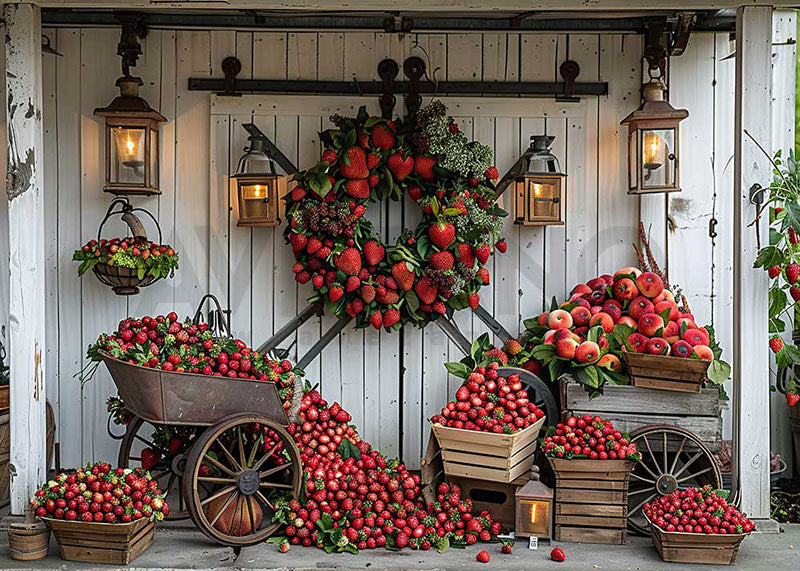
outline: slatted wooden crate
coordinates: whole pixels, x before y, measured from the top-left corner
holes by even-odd
[[[458,476],[498,482],[509,483],[529,472],[533,463],[539,432],[545,420],[544,417],[532,425],[514,434],[500,434],[452,428],[434,424],[432,429],[441,447],[445,473],[448,477]]]
[[[729,565],[734,563],[741,543],[747,534],[730,534],[726,535],[712,534],[701,534],[681,532],[670,532],[662,530],[649,521],[652,532],[653,544],[663,561],[696,564],[710,564]]]
[[[616,429],[630,433],[638,428],[649,425],[667,425],[685,428],[695,434],[712,452],[719,452],[722,440],[722,402],[719,398],[719,390],[715,387],[702,388],[700,393],[686,393],[671,391],[664,391],[624,385],[614,385],[606,384],[603,388],[603,394],[594,398],[577,382],[562,381],[560,385],[562,415],[599,415],[612,422]]]
[[[60,520],[43,518],[55,536],[58,545],[61,558],[70,561],[124,565],[129,564],[154,543],[155,524],[145,518],[127,524],[119,523],[102,523]]]
[[[711,361],[623,351],[622,356],[631,379],[632,386],[669,391],[696,393],[701,391],[702,383],[707,379],[706,375]]]
[[[23,561],[31,561],[41,559],[47,556],[50,538],[50,531],[46,525],[39,521],[34,522],[19,522],[11,523],[8,528],[8,536],[9,554],[12,559]]]
[[[526,473],[510,483],[495,482],[470,478],[454,477],[448,477],[448,481],[457,485],[461,488],[461,497],[472,499],[473,513],[479,513],[483,511],[488,511],[494,520],[502,523],[504,532],[514,529],[516,520],[516,502],[515,497],[516,491],[527,483],[531,477]]]
[[[557,541],[618,544],[625,544],[627,537],[627,496],[629,477],[635,463],[625,460],[615,460],[567,459],[548,458],[556,476],[554,538]]]

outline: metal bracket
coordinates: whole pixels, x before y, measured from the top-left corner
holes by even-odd
[[[493,334],[500,338],[504,343],[510,339],[514,338],[486,309],[479,305],[478,307],[473,310],[473,313],[491,330]]]
[[[299,314],[280,329],[256,350],[260,353],[267,353],[277,348],[279,344],[300,327],[313,316],[322,316],[322,306],[320,302],[317,303],[311,304]]]
[[[556,101],[563,102],[578,102],[579,98],[574,96],[575,80],[580,73],[580,67],[578,63],[572,60],[566,60],[560,65],[559,72],[564,81],[564,93],[555,97]]]
[[[695,12],[683,12],[678,15],[679,19],[677,26],[670,35],[669,51],[668,52],[670,56],[679,56],[683,54],[688,44],[692,30],[694,29],[697,17]]]
[[[425,72],[426,66],[424,61],[420,57],[413,56],[408,58],[404,61],[403,68],[404,73],[409,79],[409,91],[405,99],[406,110],[408,117],[414,117],[421,106],[422,102],[422,98],[420,94],[421,88],[421,79]]]
[[[717,237],[718,235],[716,228],[718,221],[716,218],[712,217],[709,221],[709,237],[713,239]]]
[[[383,22],[383,28],[386,33],[408,33],[412,31],[413,27],[413,20],[405,17],[402,14],[394,13],[390,16],[385,18]]]
[[[265,147],[268,155],[279,164],[286,174],[290,175],[298,173],[299,171],[292,161],[286,157],[274,143],[253,123],[246,123],[242,125],[252,137],[256,137],[264,141]]]
[[[751,203],[758,207],[760,207],[764,200],[764,196],[765,190],[759,183],[754,183],[749,190],[749,199]]]
[[[393,111],[396,104],[396,97],[394,96],[395,84],[395,79],[399,72],[399,65],[392,59],[388,58],[383,60],[378,64],[377,71],[379,76],[383,81],[383,93],[379,99],[379,103],[381,108],[383,118],[389,120],[393,119]]]
[[[434,322],[445,334],[452,342],[458,346],[465,355],[470,355],[471,343],[460,331],[457,325],[444,315],[442,315]]]
[[[241,94],[236,92],[236,76],[241,72],[242,66],[240,61],[236,57],[228,56],[222,62],[221,66],[225,76],[224,81],[224,91],[218,95],[233,96],[240,96]]]

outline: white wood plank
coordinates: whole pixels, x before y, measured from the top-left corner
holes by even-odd
[[[317,79],[317,34],[313,32],[293,32],[288,34],[288,79]]]
[[[769,415],[768,367],[769,363],[768,349],[767,304],[768,277],[764,271],[752,267],[757,253],[757,235],[749,225],[753,217],[753,210],[748,191],[755,182],[767,187],[771,179],[771,167],[768,159],[744,134],[744,130],[767,149],[771,149],[772,27],[772,9],[768,7],[749,7],[737,9],[736,44],[735,167],[734,190],[736,197],[734,204],[734,353],[733,368],[735,392],[734,401],[735,420],[734,439],[735,454],[734,481],[739,487],[741,508],[751,519],[767,519],[770,515],[769,425],[764,421]],[[767,242],[767,225],[763,224],[757,229],[762,244]]]
[[[361,80],[373,80],[377,78],[373,57],[365,57],[365,54],[371,54],[374,48],[375,36],[374,32],[347,32],[344,37],[344,52],[343,56],[345,77],[349,79],[353,78]]]
[[[253,32],[253,77],[268,79],[285,79],[287,75],[287,44],[288,40],[286,32]]]
[[[432,79],[439,81],[448,76],[448,38],[449,34],[417,34],[411,48],[411,55],[422,57],[426,64],[426,73]]]
[[[344,41],[344,34],[341,32],[320,32],[317,39],[318,45],[318,80],[324,80],[341,81],[345,79],[344,53],[345,46]]]
[[[495,118],[491,117],[475,117],[473,124],[473,139],[483,144],[487,145],[494,150],[495,148]],[[494,271],[496,257],[505,255],[496,251],[489,259],[485,267],[489,270],[490,278],[490,283],[482,287],[479,293],[481,306],[493,315],[494,307],[495,278]],[[476,339],[485,332],[491,334],[489,328],[479,319],[474,314],[471,316],[472,328],[472,340]]]
[[[550,298],[545,298],[545,229],[541,227],[523,226],[519,225],[519,245],[513,251],[509,244],[509,250],[512,254],[516,253],[516,270],[518,274],[518,286],[517,295],[519,299],[519,306],[514,325],[508,330],[513,333],[523,330],[522,321],[543,311],[545,307],[549,308]],[[530,135],[545,134],[545,118],[522,118],[520,122],[519,145],[514,161],[528,148]],[[512,194],[507,190],[505,194],[510,199]],[[563,272],[560,280],[563,284]]]
[[[10,269],[9,240],[10,242],[8,211],[8,194],[3,192],[0,198],[0,272],[5,276],[10,275]],[[10,332],[9,327],[9,314],[10,280],[2,279],[0,283],[0,338],[8,354]],[[7,145],[0,145],[0,174],[5,178],[7,167]],[[7,133],[7,125],[5,113],[0,113],[0,129]],[[3,57],[0,57],[0,73],[5,77],[5,55],[3,51]],[[4,80],[0,85],[0,94],[5,102],[6,89]],[[8,366],[8,357],[4,363]],[[44,188],[48,188],[47,183]]]
[[[482,54],[483,36],[479,33],[454,33],[447,36],[447,76],[448,81],[461,80],[480,80],[483,74],[482,65]]]
[[[483,47],[482,56],[483,60],[482,71],[484,81],[511,81],[519,78],[519,56],[520,34],[514,33],[483,33]]]
[[[230,270],[229,266],[230,246],[229,205],[229,172],[230,154],[234,148],[231,142],[232,133],[231,116],[225,115],[210,116],[209,197],[209,219],[208,238],[209,254],[208,258],[209,268],[209,291],[216,295],[223,309],[232,308],[229,288]],[[236,322],[240,315],[232,315],[231,321]]]
[[[580,167],[573,170],[573,166],[581,165],[581,157],[574,157],[572,153],[572,138],[578,139],[582,134],[578,129],[573,131],[569,127],[567,118],[548,118],[545,122],[544,133],[555,137],[551,150],[559,160],[563,171],[570,175],[567,181],[567,191],[563,196],[560,206],[565,224],[544,227],[544,247],[543,267],[544,271],[543,296],[545,307],[554,296],[560,300],[565,299],[568,290],[572,285],[566,282],[567,266],[581,265],[571,251],[567,251],[567,229],[572,225],[572,201],[570,200],[569,189],[571,183],[580,184]],[[576,212],[592,211],[592,205],[575,202]],[[522,319],[538,313],[536,309],[530,313],[522,311]],[[522,306],[525,301],[523,295]]]

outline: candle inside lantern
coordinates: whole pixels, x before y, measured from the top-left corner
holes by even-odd
[[[137,168],[143,166],[144,162],[140,155],[141,141],[144,134],[144,129],[135,129],[116,127],[114,131],[117,154],[122,165],[131,168]]]
[[[531,187],[533,198],[533,215],[537,218],[551,217],[554,204],[552,201],[553,195],[552,185],[543,183],[532,182]]]
[[[644,168],[650,170],[655,170],[661,167],[664,163],[664,151],[665,149],[664,140],[660,135],[653,131],[645,131],[643,135],[644,159]]]

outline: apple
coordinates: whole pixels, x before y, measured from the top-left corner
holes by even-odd
[[[633,319],[638,320],[643,315],[647,313],[654,313],[654,305],[647,297],[640,295],[632,300],[628,308],[628,313]]]
[[[567,359],[571,359],[575,358],[576,354],[576,350],[579,345],[577,341],[570,338],[565,338],[567,339],[562,339],[556,342],[556,354],[560,357]]]
[[[638,321],[637,328],[639,332],[648,337],[653,337],[657,335],[658,331],[664,327],[664,323],[660,315],[653,313],[649,313],[641,316]]]
[[[572,327],[573,323],[572,315],[564,309],[559,309],[550,312],[547,322],[548,327],[551,329],[562,329],[560,328],[568,329]]]
[[[540,314],[539,314],[537,318],[537,321],[538,325],[543,326],[547,326],[548,318],[549,318],[549,314],[548,312],[544,312]]]
[[[555,336],[558,330],[548,330],[544,335],[543,339],[543,343],[546,344],[554,344],[555,342]]]
[[[571,314],[573,320],[573,324],[580,327],[587,325],[592,316],[591,311],[586,307],[581,306],[577,306],[570,311],[570,316]]]
[[[669,310],[669,315],[668,320],[677,320],[679,317],[679,312],[677,306],[673,301],[667,300],[663,300],[655,304],[655,310],[654,312],[660,315],[664,313],[667,310]]]
[[[635,280],[642,272],[638,268],[632,267],[628,267],[620,269],[616,272],[613,277],[616,282],[621,277],[627,278],[632,274]]]
[[[585,299],[587,299],[591,305],[600,305],[606,300],[607,296],[606,290],[605,289],[601,290],[596,290],[586,296]]]
[[[639,353],[644,352],[645,347],[649,339],[644,335],[638,332],[634,332],[628,336],[626,340],[632,351]]]
[[[684,332],[682,339],[688,343],[693,346],[701,345],[708,346],[710,341],[709,334],[705,331],[700,329],[692,328],[693,329],[688,329]]]
[[[685,323],[687,329],[698,329],[694,321],[691,317],[686,317],[687,314],[683,314],[682,316],[677,319],[677,323],[682,330]]]
[[[630,316],[626,315],[622,315],[617,322],[619,324],[623,324],[628,326],[635,330],[637,327],[637,321]]]
[[[622,368],[622,364],[619,358],[613,354],[609,353],[602,356],[598,362],[597,361],[597,366],[605,368],[612,371],[619,372]]]
[[[653,303],[656,304],[664,300],[674,301],[674,295],[667,289],[663,289],[660,294],[653,298]]]
[[[614,320],[609,314],[602,312],[592,316],[588,326],[593,327],[597,325],[602,326],[604,332],[609,333],[613,331],[614,327]]]
[[[572,296],[581,295],[591,293],[594,288],[587,284],[577,284],[573,289],[571,293]]]
[[[575,349],[575,359],[580,363],[592,363],[599,358],[600,349],[597,343],[590,341],[584,341]]]
[[[645,352],[650,354],[659,355],[668,355],[670,351],[670,345],[663,338],[659,337],[652,337],[647,343],[645,347]]]
[[[680,339],[680,327],[677,322],[673,321],[669,321],[666,325],[663,332],[663,336],[666,341],[672,344]]]
[[[659,295],[664,288],[663,280],[654,272],[645,272],[636,277],[636,283],[639,290],[643,295],[649,298],[653,298]]]
[[[678,340],[673,343],[671,347],[671,352],[673,356],[684,358],[688,358],[692,356],[693,352],[693,347],[687,342],[682,340]]]
[[[709,346],[703,345],[694,345],[693,348],[693,353],[698,357],[703,360],[710,361],[714,361],[714,356],[713,352]]]
[[[616,300],[607,300],[602,307],[603,312],[608,314],[612,319],[615,324],[621,316],[622,312],[621,304]]]
[[[588,281],[585,285],[592,290],[604,290],[608,284],[604,278],[600,277],[596,277]]]
[[[613,287],[614,296],[617,300],[624,301],[630,301],[637,297],[639,293],[638,289],[634,281],[629,278],[621,278],[616,281]]]

